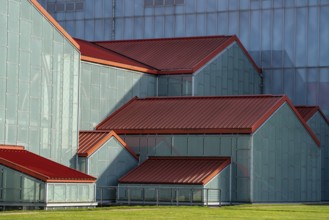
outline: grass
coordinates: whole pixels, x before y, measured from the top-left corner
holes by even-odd
[[[329,219],[329,205],[281,205],[241,205],[212,208],[206,207],[161,207],[152,206],[114,207],[89,209],[44,211],[16,211],[0,212],[0,219],[12,220],[46,220],[65,220],[106,220],[139,220],[137,219],[145,220],[170,219],[196,220],[227,219]]]

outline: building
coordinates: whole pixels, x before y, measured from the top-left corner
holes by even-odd
[[[190,36],[237,35],[257,64],[263,69],[264,77],[264,93],[269,94],[287,94],[295,105],[319,105],[327,117],[329,116],[329,102],[325,94],[329,94],[329,45],[328,41],[329,29],[327,22],[329,18],[329,3],[325,0],[291,0],[287,1],[281,0],[209,0],[205,1],[195,0],[101,0],[94,1],[75,0],[39,0],[54,17],[72,36],[94,41],[132,39],[185,37]]]
[[[120,135],[136,154],[140,154],[140,161],[147,161],[148,157],[159,156],[173,157],[177,156],[190,157],[230,157],[231,163],[231,189],[222,189],[222,201],[229,202],[249,202],[253,203],[264,202],[308,202],[321,200],[321,159],[320,142],[286,96],[255,95],[253,96],[220,96],[198,97],[171,97],[135,98],[119,109],[98,125],[96,130],[113,130]]]
[[[97,201],[102,201],[102,203],[115,201],[115,196],[113,199],[113,194],[115,194],[115,190],[111,190],[110,186],[115,186],[118,184],[118,180],[129,171],[138,165],[139,158],[136,155],[123,140],[112,131],[111,132],[95,131],[80,131],[79,138],[79,148],[77,152],[78,158],[79,170],[97,178],[97,188],[96,197]]]
[[[79,46],[35,0],[19,0],[17,1],[3,1],[0,11],[0,27],[3,32],[0,39],[0,143],[8,145],[20,145],[25,146],[27,150],[68,166],[75,167],[75,156],[78,145],[78,119],[79,87],[78,89],[80,58]]]
[[[138,167],[132,170],[126,175],[119,179],[118,192],[118,203],[143,204],[152,204],[189,205],[193,204],[202,205],[219,205],[223,203],[225,199],[230,200],[229,198],[222,198],[221,192],[230,191],[230,158],[226,157],[151,157]],[[219,184],[222,189],[217,189]]]
[[[1,173],[0,189],[1,207],[20,207],[34,209],[48,209],[62,207],[96,207],[95,183],[96,178],[77,171],[25,150],[24,147],[16,146],[0,145],[0,175]]]
[[[258,94],[262,93],[262,79],[261,71],[250,56],[236,36],[214,36],[212,37],[199,37],[145,40],[109,41],[101,42],[90,42],[76,39],[81,49],[82,68],[80,84],[82,96],[80,102],[81,122],[81,129],[93,129],[111,113],[123,105],[135,96],[141,97],[160,96],[192,96]]]
[[[170,161],[179,156],[181,161],[198,164],[201,157],[210,163],[213,157],[231,162],[226,168],[214,174],[215,181],[197,181],[192,184],[207,191],[211,186],[221,190],[220,201],[233,202],[315,202],[321,201],[321,188],[327,181],[326,142],[328,135],[325,131],[324,116],[319,122],[309,118],[308,125],[286,95],[260,95],[270,85],[266,80],[263,88],[261,71],[235,34],[226,35],[110,41],[88,41],[72,38],[41,6],[36,0],[6,0],[0,8],[0,26],[4,33],[0,37],[0,146],[0,187],[0,207],[14,206],[37,208],[95,206],[95,197],[111,201],[113,193],[113,186],[121,180],[122,187],[126,187],[123,176],[137,165],[138,161],[148,163],[162,161],[157,157],[166,157]],[[327,32],[318,29],[318,41],[324,45],[319,50],[318,62],[320,66],[302,67],[289,66],[297,60],[297,52],[290,58],[284,55],[284,59],[288,66],[279,67],[281,71],[292,70],[294,80],[284,80],[287,85],[291,83],[299,89],[304,87],[298,83],[306,77],[295,77],[299,70],[307,70],[307,93],[313,97],[306,101],[321,100],[314,91],[325,91],[326,74],[327,68],[321,61],[326,42],[322,42],[322,35]],[[144,10],[184,8],[191,0],[169,2],[147,0]],[[82,10],[86,4],[105,2],[101,1],[58,1],[52,3],[56,10]],[[326,15],[326,4],[322,2],[316,7],[319,23]],[[295,8],[286,4],[281,8],[287,18]],[[210,194],[198,193],[200,205],[209,202],[206,198]],[[311,3],[306,6],[298,6],[296,10],[310,8],[310,13],[315,6]],[[113,1],[111,6],[128,5],[126,1]],[[265,51],[255,53],[248,45],[247,49],[256,57]],[[264,50],[265,41],[254,39]],[[285,21],[284,26],[290,30],[295,26]],[[326,198],[327,191],[322,187],[322,199]],[[98,178],[76,171],[70,168],[79,169]],[[311,76],[313,67],[316,71],[316,81]],[[273,0],[270,12],[277,10]],[[130,4],[130,6],[143,6],[143,4]],[[11,194],[13,185],[17,193]],[[280,53],[290,55],[290,50]],[[261,63],[268,75],[265,63]],[[287,41],[289,45],[301,46]],[[116,35],[116,27],[111,31]],[[256,13],[263,13],[263,8]]]
[[[314,132],[317,137],[320,141],[321,145],[321,160],[322,166],[321,175],[322,201],[328,201],[329,199],[328,180],[329,182],[329,124],[328,120],[322,111],[318,106],[296,106],[296,108],[301,115],[310,127]]]

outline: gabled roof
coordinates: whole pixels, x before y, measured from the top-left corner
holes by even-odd
[[[302,123],[318,144],[318,141],[309,127],[297,112],[287,96],[263,95],[254,95],[250,96],[222,96],[202,97],[198,96],[192,97],[165,97],[143,98],[134,98],[112,114],[96,127],[97,130],[113,130],[119,134],[206,134],[230,134],[234,133],[249,134],[254,132],[281,106],[285,103],[288,103]]]
[[[214,177],[221,172],[224,168],[228,166],[231,162],[229,157],[150,157],[150,158],[121,178],[119,179],[119,183],[153,184],[186,184],[203,185],[207,183]]]
[[[113,138],[117,139],[124,148],[137,160],[139,160],[137,156],[123,140],[113,131],[107,132],[109,131],[80,131],[79,134],[79,145],[77,154],[81,157],[88,157],[91,155],[110,139],[113,137]]]
[[[88,43],[90,47],[94,45],[95,52],[91,53],[81,51],[81,55],[101,59],[97,62],[111,65],[103,61],[112,61],[113,55],[119,56],[120,55],[128,58],[125,60],[120,60],[125,64],[141,66],[141,64],[149,68],[149,73],[162,74],[192,74],[203,66],[233,43],[235,42],[239,45],[258,72],[262,72],[260,70],[236,36],[205,36],[201,37],[168,38],[154,39],[132,40],[93,42]],[[102,47],[108,51],[108,55],[100,56],[95,53],[102,50],[99,48]],[[80,44],[81,48],[87,47],[87,44]],[[97,61],[88,60],[96,63]],[[134,60],[134,64],[130,63]],[[100,47],[96,47],[97,44]]]
[[[28,151],[24,150],[24,147],[18,146],[14,146],[0,145],[0,164],[23,173],[30,176],[45,182],[50,182],[73,183],[92,183],[96,181],[96,178],[93,177],[80,172],[40,156],[32,153]]]
[[[34,7],[54,25],[54,27],[64,35],[77,49],[80,49],[80,47],[78,43],[68,34],[54,18],[39,4],[37,0],[29,0],[27,1],[31,2]]]
[[[319,106],[295,106],[297,110],[304,120],[307,122],[318,112],[320,113],[320,114],[329,126],[329,122],[327,118],[322,111]]]
[[[149,73],[156,73],[156,70],[151,67],[150,67],[132,59],[124,56],[120,54],[104,48],[95,44],[94,43],[79,39],[75,39],[78,44],[80,45],[81,59],[81,60],[91,62],[103,64],[132,70],[144,72]]]

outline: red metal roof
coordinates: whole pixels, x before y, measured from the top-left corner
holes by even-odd
[[[188,184],[203,185],[207,183],[214,177],[218,174],[226,167],[230,164],[230,157],[150,157],[150,158],[121,178],[119,179],[119,183],[126,183],[149,184]]]
[[[6,146],[0,145],[0,164],[28,175],[46,182],[62,182],[66,183],[70,182],[79,183],[85,182],[86,183],[95,182],[96,178],[93,177],[80,172],[40,156],[24,150],[24,147],[14,146]]]
[[[253,64],[257,71],[262,72],[255,63],[236,36],[204,36],[202,37],[169,38],[155,39],[131,40],[96,42],[93,43],[102,47],[144,64],[157,70],[156,74],[191,74],[200,68],[225,49],[234,42],[237,42],[242,49]]]
[[[116,138],[127,151],[137,160],[139,160],[137,156],[123,140],[113,131],[107,132],[109,131],[80,131],[79,134],[79,139],[78,156],[83,157],[88,157],[92,154],[97,150],[112,137]]]
[[[97,130],[113,130],[119,134],[205,134],[220,134],[245,133],[249,134],[255,132],[283,103],[288,103],[297,116],[314,139],[319,145],[319,141],[309,127],[297,112],[289,99],[285,96],[263,95],[255,95],[251,96],[230,96],[194,97],[157,97],[140,99],[135,97],[112,114],[96,127]]]
[[[302,117],[306,122],[316,113],[319,112],[320,114],[324,119],[327,123],[329,126],[329,122],[327,118],[321,110],[319,106],[295,106],[297,110]]]
[[[109,65],[123,68],[128,69],[139,71],[151,73],[156,73],[156,70],[148,66],[134,60],[112,51],[99,46],[96,44],[83,40],[79,39],[75,39],[78,44],[80,45],[81,59],[82,60],[92,62]]]

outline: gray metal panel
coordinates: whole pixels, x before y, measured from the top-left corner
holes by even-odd
[[[202,96],[227,95],[261,94],[261,77],[255,69],[250,61],[242,50],[237,43],[235,43],[224,51],[208,64],[194,75],[194,90],[192,94]]]
[[[220,201],[225,202],[231,202],[231,165],[229,165],[211,180],[206,184],[205,183],[204,188],[217,188],[221,190],[220,196]],[[213,193],[215,194],[210,197],[214,197],[218,196],[218,193]],[[211,198],[214,199],[216,198]]]
[[[141,161],[144,161],[149,156],[154,156],[151,152],[155,152],[155,156],[226,156],[230,156],[232,161],[232,201],[237,202],[250,202],[250,155],[251,141],[249,135],[146,135],[148,136],[140,135],[127,135],[122,137],[128,145],[134,149],[136,154],[140,154]],[[157,142],[154,146],[155,151],[150,151],[150,147],[148,152],[139,150],[142,148],[141,143],[147,143],[150,139]]]
[[[80,90],[81,94],[80,103],[80,129],[84,130],[89,129],[94,129],[96,125],[106,118],[111,113],[120,107],[135,96],[141,97],[154,96],[156,95],[156,78],[151,75],[138,72],[101,65],[86,62],[82,62],[81,67],[81,71]]]
[[[322,200],[324,201],[328,201],[329,199],[329,191],[328,187],[329,181],[329,126],[322,116],[318,111],[313,117],[309,119],[307,123],[320,141],[321,145],[321,178]]]
[[[89,174],[97,178],[97,187],[108,186],[113,186],[117,185],[118,179],[121,177],[133,168],[137,166],[138,162],[113,136],[112,138],[102,145],[100,149],[95,152],[89,157],[87,158],[88,162],[89,170]],[[100,199],[100,190],[97,193],[97,199]],[[108,197],[104,194],[101,198],[105,199]]]
[[[25,146],[28,150],[68,166],[75,167],[74,156],[77,149],[78,127],[78,90],[80,55],[78,50],[49,21],[34,7],[30,1],[22,0],[15,1],[3,1],[0,12],[0,27],[3,32],[0,38],[0,61],[2,65],[0,73],[0,142],[4,144]]]
[[[253,135],[252,161],[253,165],[252,174],[252,202],[292,202],[321,201],[321,171],[320,149],[311,136],[296,116],[288,104],[283,104]]]
[[[47,203],[76,203],[91,202],[95,202],[95,183],[48,183],[47,186]]]

